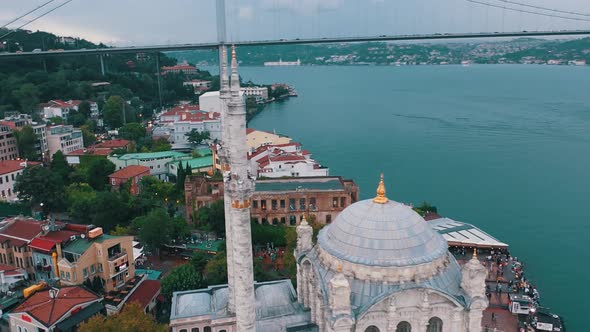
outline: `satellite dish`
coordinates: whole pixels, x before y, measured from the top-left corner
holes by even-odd
[[[41,228],[45,231],[48,231],[49,230],[49,226],[47,225],[45,225]]]

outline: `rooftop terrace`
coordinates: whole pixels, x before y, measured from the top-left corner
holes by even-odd
[[[309,177],[307,178],[270,179],[260,179],[256,181],[256,192],[273,192],[296,191],[335,191],[344,190],[344,185],[339,177]]]

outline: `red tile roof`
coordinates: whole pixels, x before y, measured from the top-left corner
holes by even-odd
[[[5,243],[3,242],[10,240],[13,245],[21,246],[32,241],[36,237],[42,232],[42,225],[45,223],[32,219],[22,219],[14,218],[14,222],[2,230],[0,232],[0,242]]]
[[[0,175],[15,172],[21,170],[25,168],[24,164],[26,163],[27,166],[31,166],[40,165],[40,163],[38,162],[33,162],[22,160],[3,160],[5,161],[0,161]]]
[[[138,165],[132,165],[124,168],[110,175],[109,174],[109,178],[118,178],[127,179],[144,174],[145,173],[149,173],[150,169],[149,167]]]
[[[111,149],[124,148],[128,146],[130,142],[129,140],[121,139],[117,139],[113,140],[105,141],[98,143],[92,146],[93,147],[99,149],[107,148]]]
[[[48,239],[39,238],[35,238],[29,245],[29,247],[36,249],[37,249],[48,252],[51,251],[56,244],[54,241],[46,240]]]
[[[113,151],[109,149],[94,149],[90,147],[86,149],[82,149],[74,150],[66,155],[73,156],[93,155],[98,156],[107,156]]]
[[[98,300],[99,298],[96,294],[80,286],[71,286],[69,287],[62,287],[55,298],[51,298],[48,290],[38,292],[34,294],[17,307],[12,313],[24,313],[28,314],[49,328],[75,307],[86,303]]]
[[[24,272],[20,269],[13,266],[8,265],[0,264],[0,271],[4,271],[4,273],[6,276],[17,275],[24,275]]]
[[[136,302],[140,304],[142,308],[147,307],[151,300],[159,294],[161,289],[161,282],[158,280],[144,280],[135,290],[131,295],[127,301],[129,303]]]

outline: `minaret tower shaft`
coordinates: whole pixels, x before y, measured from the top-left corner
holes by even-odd
[[[240,85],[235,47],[232,47],[231,79],[230,88],[231,97],[227,105],[227,113],[225,117],[224,130],[228,137],[224,148],[229,161],[229,167],[224,173],[224,186],[225,190],[224,197],[229,204],[229,214],[226,214],[226,221],[229,217],[231,233],[231,245],[227,250],[232,252],[233,286],[237,327],[237,331],[244,332],[254,332],[256,320],[253,269],[252,244],[251,238],[250,203],[255,183],[249,172],[246,139],[246,107],[243,99],[240,94]],[[228,266],[230,265],[228,255]]]
[[[221,140],[222,144],[218,151],[224,174],[228,172],[230,168],[230,162],[227,147],[231,140],[228,129],[227,122],[228,104],[231,98],[228,73],[227,48],[225,45],[220,45],[220,96],[221,112],[222,134]],[[235,314],[235,307],[234,276],[233,253],[231,248],[233,248],[232,233],[230,214],[231,203],[229,197],[225,195],[224,200],[225,226],[226,234],[228,289],[228,311]]]

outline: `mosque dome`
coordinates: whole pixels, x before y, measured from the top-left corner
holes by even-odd
[[[385,195],[385,187],[382,175],[375,199],[364,200],[353,204],[341,212],[332,224],[322,230],[318,237],[319,246],[328,253],[342,260],[357,264],[386,267],[400,267],[411,266],[433,262],[448,253],[448,247],[445,239],[430,227],[424,219],[410,207],[401,203],[389,200]]]

